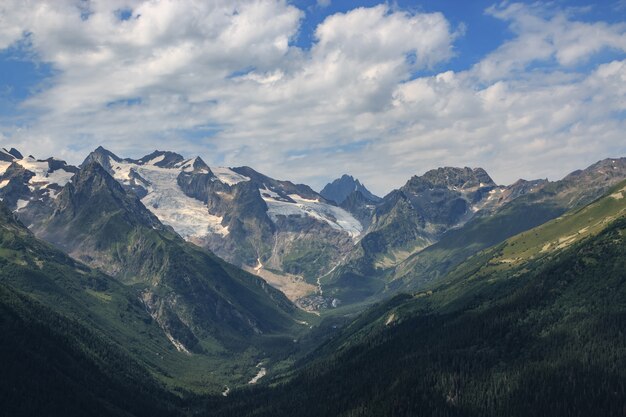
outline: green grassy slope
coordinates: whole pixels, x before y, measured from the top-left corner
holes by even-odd
[[[558,181],[540,186],[537,190],[516,198],[492,214],[480,215],[459,229],[452,230],[443,235],[440,241],[422,251],[411,256],[401,263],[392,271],[386,271],[387,289],[409,291],[417,290],[428,286],[449,272],[466,259],[482,250],[499,243],[517,234],[553,219],[569,210],[584,206],[605,194],[608,190],[624,180],[624,166],[626,158],[602,160],[582,171],[577,171]]]

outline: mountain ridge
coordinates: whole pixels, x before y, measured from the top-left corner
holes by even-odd
[[[254,274],[260,275],[302,307],[315,310],[328,308],[336,299],[351,302],[407,286],[416,288],[474,252],[475,248],[497,243],[502,239],[552,218],[568,208],[585,203],[598,196],[611,184],[626,175],[625,158],[607,158],[583,170],[574,171],[560,181],[534,180],[519,180],[508,186],[498,186],[483,168],[440,167],[412,177],[401,187],[375,202],[360,191],[353,191],[338,205],[305,185],[273,179],[246,166],[232,168],[210,167],[199,157],[186,159],[175,152],[157,150],[139,159],[121,158],[100,146],[85,158],[82,167],[95,160],[128,191],[134,193],[159,220],[187,240],[202,247]],[[59,192],[78,169],[55,159],[43,161],[24,159],[17,162],[15,156],[4,149],[3,154],[12,161],[0,161],[0,195],[29,226],[49,213]],[[516,215],[521,227],[493,232],[484,242],[473,241],[469,229],[484,224],[493,231],[498,218],[513,220]],[[525,219],[521,211],[524,204],[536,212]],[[459,245],[464,238],[469,251],[450,244],[455,238]],[[345,175],[352,185],[361,182]],[[513,212],[505,207],[515,201]],[[450,261],[440,262],[448,252]],[[461,240],[454,237],[460,234],[467,233]]]

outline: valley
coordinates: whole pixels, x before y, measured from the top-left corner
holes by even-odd
[[[332,184],[325,188],[326,198],[304,185],[272,179],[249,168],[211,168],[198,157],[187,159],[173,152],[158,151],[137,160],[120,158],[100,147],[77,168],[53,158],[39,160],[5,149],[0,175],[1,221],[0,284],[7,312],[19,307],[19,319],[44,327],[50,324],[35,320],[28,309],[44,309],[62,324],[61,338],[86,346],[99,339],[114,360],[131,363],[135,373],[112,380],[124,395],[164,395],[164,401],[134,415],[182,412],[181,404],[195,415],[273,415],[339,415],[347,410],[375,407],[377,415],[403,415],[395,404],[415,404],[446,415],[487,415],[509,409],[487,381],[505,377],[496,372],[489,358],[506,362],[508,367],[535,381],[532,366],[550,378],[565,367],[547,370],[543,361],[522,365],[519,358],[536,350],[562,355],[529,334],[568,331],[573,326],[564,306],[574,305],[595,317],[612,317],[606,340],[618,363],[622,358],[614,333],[623,323],[617,316],[621,304],[612,303],[615,313],[595,313],[595,302],[580,295],[600,290],[599,301],[623,289],[621,241],[626,210],[626,159],[607,159],[557,181],[520,181],[510,186],[497,186],[483,169],[443,168],[410,179],[406,186],[379,199],[356,180],[345,175],[340,182],[342,193],[334,194]],[[486,333],[478,348],[471,334],[457,326],[478,329],[481,316],[490,317],[497,311],[518,311],[531,292],[539,304],[527,301],[522,306],[534,319],[512,336],[520,346],[499,357],[500,333]],[[447,369],[451,348],[488,350],[467,360],[491,376],[486,380]],[[82,360],[111,375],[98,350],[87,349]],[[378,391],[390,400],[367,396],[358,379],[371,381],[376,373]],[[117,415],[118,400],[88,390],[83,393],[113,407],[102,415]],[[480,409],[474,401],[481,389],[493,396],[496,408]],[[620,393],[619,371],[609,371],[603,384]],[[416,336],[441,349],[439,357],[414,345]],[[606,287],[590,288],[583,277],[609,280]],[[134,381],[150,387],[149,392],[136,394],[126,385]],[[417,383],[420,398],[433,398],[425,403],[403,388]],[[428,388],[416,368],[440,381]],[[549,294],[535,295],[535,284],[553,288]],[[508,390],[508,395],[520,402],[526,393]],[[315,398],[335,398],[335,403],[322,406]],[[69,377],[73,382],[82,379],[80,367]],[[579,352],[595,351],[580,340]],[[290,399],[303,395],[308,392],[301,404],[293,404]],[[554,281],[556,269],[566,278],[566,282]],[[606,357],[593,365],[607,370]],[[407,360],[411,371],[394,368]],[[583,373],[574,377],[587,381],[594,377]],[[585,324],[576,331],[594,334]],[[272,403],[260,412],[256,404]],[[54,364],[51,373],[66,371]],[[16,339],[7,350],[25,342]],[[571,361],[586,353],[571,353]],[[59,343],[56,335],[46,343]]]
[[[0,417],[626,417],[626,11],[626,0],[589,1],[488,0],[484,1],[382,0],[0,0]]]

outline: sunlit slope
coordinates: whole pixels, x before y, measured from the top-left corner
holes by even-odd
[[[598,233],[614,220],[625,215],[626,211],[626,182],[622,182],[607,196],[577,211],[568,213],[546,224],[516,236],[507,241],[501,255],[492,261],[503,263],[516,263],[564,248],[587,237]]]
[[[576,171],[556,182],[539,181],[520,181],[506,188],[503,197],[504,204],[496,206],[495,210],[482,211],[473,219],[458,229],[451,230],[444,234],[439,241],[425,249],[409,257],[388,274],[388,289],[395,291],[415,291],[437,284],[440,279],[469,257],[520,233],[538,226],[561,215],[570,210],[582,207],[601,197],[626,178],[626,158],[615,159],[609,158],[598,162],[583,170]]]
[[[586,238],[596,235],[602,231],[615,220],[626,216],[626,181],[623,181],[609,191],[605,196],[582,208],[568,212],[561,216],[540,226],[517,235],[495,247],[477,255],[475,259],[471,259],[465,264],[460,265],[451,275],[451,279],[464,274],[477,263],[489,260],[480,268],[472,274],[477,278],[496,272],[514,271],[528,263],[550,256]]]

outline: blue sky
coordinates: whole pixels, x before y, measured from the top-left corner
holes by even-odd
[[[156,148],[201,155],[209,164],[250,165],[271,176],[312,184],[316,189],[345,172],[355,175],[381,195],[402,184],[411,176],[441,165],[484,166],[497,182],[508,183],[520,177],[559,177],[602,158],[626,156],[626,0],[527,2],[440,0],[380,2],[373,1],[191,0],[146,2],[137,0],[35,1],[8,0],[0,8],[0,143],[43,157],[54,155],[76,163],[100,144],[124,156],[141,156]]]

